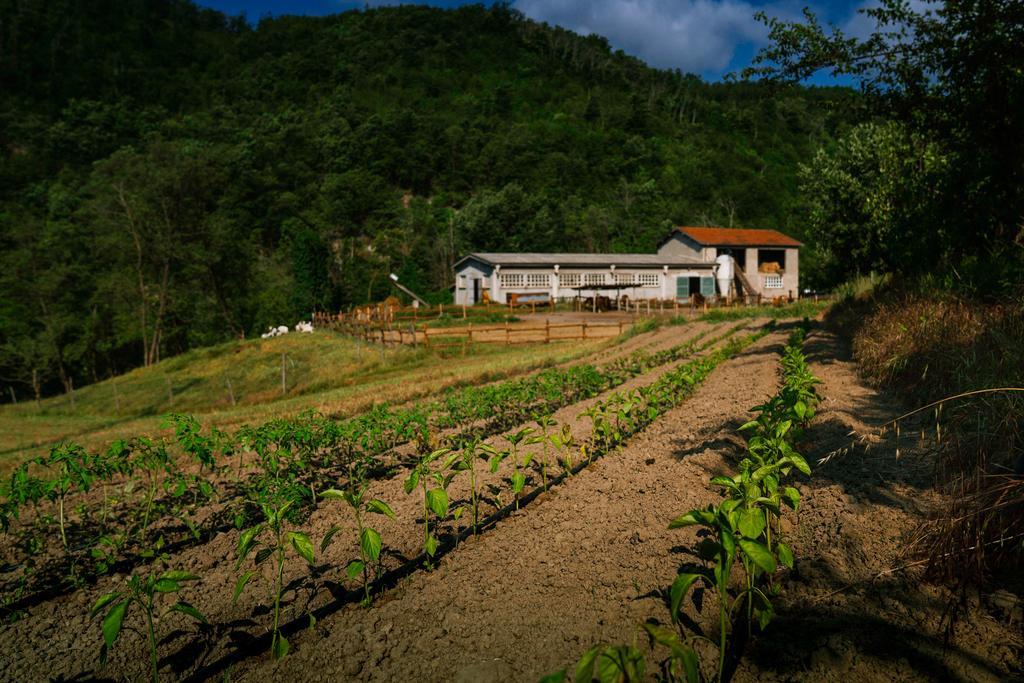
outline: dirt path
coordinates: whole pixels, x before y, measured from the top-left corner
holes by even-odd
[[[320,632],[294,639],[295,654],[277,665],[262,657],[244,662],[233,671],[237,681],[277,676],[292,680],[370,680],[473,681],[531,680],[573,662],[588,645],[601,640],[631,640],[637,622],[665,612],[658,598],[641,597],[670,583],[674,568],[670,550],[681,541],[678,533],[667,530],[668,519],[708,498],[706,475],[725,466],[718,452],[706,451],[681,457],[680,447],[685,436],[744,421],[750,404],[771,395],[777,380],[777,355],[784,337],[775,333],[717,369],[695,395],[660,419],[619,453],[602,459],[564,485],[449,556],[431,573],[418,573],[369,611],[351,607],[320,624]]]
[[[904,412],[896,402],[863,385],[844,345],[827,331],[811,335],[806,346],[812,370],[823,382],[820,389],[825,398],[810,434],[809,460],[815,469],[809,482],[800,486],[803,499],[798,526],[790,532],[799,570],[786,581],[777,609],[780,617],[748,652],[735,681],[797,680],[812,681],[894,680],[909,681],[992,681],[1024,678],[1024,649],[1019,628],[1011,628],[979,596],[970,594],[947,648],[944,644],[943,616],[952,599],[948,591],[923,582],[918,568],[899,570],[913,561],[901,553],[907,538],[919,527],[929,510],[943,501],[932,488],[931,461],[913,436],[904,436],[898,461],[893,440],[875,440],[868,451],[858,448],[817,468],[818,458],[852,443],[851,432],[862,434]]]

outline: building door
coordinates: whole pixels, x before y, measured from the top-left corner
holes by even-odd
[[[472,283],[472,297],[469,305],[474,305],[480,302],[481,296],[481,278],[473,278]]]

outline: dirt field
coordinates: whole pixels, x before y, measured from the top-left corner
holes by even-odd
[[[419,498],[402,492],[405,470],[373,482],[370,495],[389,502],[397,519],[374,519],[385,546],[386,589],[369,608],[359,606],[360,592],[342,576],[342,567],[357,554],[356,527],[347,509],[323,500],[303,527],[317,544],[333,525],[341,528],[311,570],[297,557],[285,566],[284,623],[293,651],[278,663],[268,655],[269,566],[234,603],[236,531],[228,529],[173,556],[173,565],[203,577],[180,595],[205,613],[211,625],[200,630],[176,613],[159,620],[161,671],[165,679],[424,681],[529,681],[574,664],[585,649],[599,642],[643,644],[637,626],[649,618],[669,620],[663,595],[695,533],[667,528],[669,519],[718,498],[707,484],[710,475],[730,472],[743,444],[735,429],[749,418],[749,408],[774,393],[779,380],[779,354],[787,336],[784,329],[769,334],[715,369],[694,394],[615,451],[541,493],[537,473],[532,471],[520,510],[508,512],[509,492],[485,496],[483,515],[494,515],[477,538],[467,533],[467,519],[445,521],[439,566],[427,572],[417,560],[423,542]],[[857,450],[818,469],[800,487],[804,497],[796,523],[788,528],[798,560],[776,605],[780,617],[747,648],[734,680],[1000,680],[1022,675],[1020,631],[1005,624],[982,598],[973,599],[945,649],[941,621],[949,596],[921,582],[898,552],[903,538],[939,500],[928,491],[927,465],[911,450],[897,462],[890,444],[880,443],[866,455]],[[114,574],[85,589],[35,603],[21,619],[0,631],[0,680],[143,679],[148,659],[142,639],[125,632],[103,670],[95,662],[102,639],[98,621],[86,612],[100,594],[121,584],[125,577]],[[805,347],[825,399],[805,446],[809,462],[849,443],[851,430],[861,431],[896,414],[899,406],[861,385],[841,343],[820,330],[809,336]],[[604,364],[638,350],[665,350],[702,335],[718,349],[727,325],[696,324],[658,329],[586,359]],[[560,424],[571,424],[578,442],[589,438],[590,423],[580,417],[599,397],[566,405],[551,416]],[[614,391],[646,386],[688,359],[680,359],[630,379]],[[507,460],[493,474],[480,467],[481,489],[500,488],[513,471]],[[718,610],[705,604],[701,614],[691,604],[687,611],[696,626],[709,630]],[[448,493],[455,502],[470,496],[464,479],[455,479]],[[508,440],[498,434],[488,441],[500,449]],[[714,653],[703,652],[707,673]]]

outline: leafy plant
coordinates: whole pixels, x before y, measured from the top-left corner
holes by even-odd
[[[470,510],[472,518],[472,527],[474,535],[478,534],[479,518],[479,495],[476,474],[476,463],[479,457],[479,453],[494,453],[494,449],[486,445],[481,445],[479,439],[471,439],[464,443],[460,449],[451,453],[445,465],[454,472],[468,472],[470,487]]]
[[[250,553],[258,548],[254,558],[254,566],[258,568],[267,559],[273,558],[276,566],[273,593],[274,612],[271,651],[276,660],[282,658],[288,653],[289,643],[280,631],[280,606],[283,587],[283,576],[286,553],[290,549],[309,564],[314,562],[313,544],[307,534],[298,531],[286,529],[286,513],[299,499],[286,493],[266,501],[261,501],[259,505],[264,521],[244,531],[240,536],[237,548],[236,570],[240,568]],[[237,600],[247,584],[255,574],[255,570],[248,570],[241,575],[234,588],[233,601]]]
[[[381,514],[396,520],[395,512],[384,502],[378,499],[365,500],[368,488],[362,467],[354,467],[345,490],[329,489],[320,493],[321,498],[340,500],[349,505],[353,512],[357,524],[358,544],[360,551],[360,559],[351,561],[346,567],[345,572],[350,580],[361,575],[364,593],[363,603],[368,605],[371,601],[370,589],[370,566],[374,568],[375,576],[379,577],[382,540],[379,532],[366,524],[364,518],[365,514]],[[320,546],[321,552],[325,550],[338,530],[336,526],[328,531]]]
[[[445,475],[439,471],[434,471],[432,466],[441,458],[449,454],[450,450],[445,447],[422,456],[404,483],[404,490],[408,495],[418,488],[422,491],[422,508],[424,535],[424,548],[427,558],[425,563],[427,568],[432,567],[432,561],[438,546],[437,537],[430,531],[430,517],[432,512],[437,518],[439,523],[447,516],[449,509],[449,499],[446,488],[454,474]]]
[[[199,576],[180,570],[171,570],[145,576],[133,575],[128,579],[124,588],[106,593],[97,600],[90,611],[90,616],[94,617],[101,612],[106,611],[101,623],[104,642],[101,646],[100,655],[101,665],[105,665],[109,651],[114,645],[123,629],[125,620],[131,607],[135,606],[142,612],[145,622],[145,635],[149,647],[151,680],[155,683],[159,680],[158,665],[157,639],[154,624],[154,616],[158,612],[157,600],[159,596],[179,593],[184,582],[199,580]],[[164,612],[163,617],[175,611],[203,624],[208,623],[206,617],[186,601],[178,601]]]

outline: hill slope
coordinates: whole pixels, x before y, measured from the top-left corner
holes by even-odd
[[[256,28],[182,0],[153,3],[45,3],[40,0],[0,0],[5,21],[0,28],[0,143],[0,376],[24,395],[65,390],[163,357],[306,316],[312,309],[340,307],[390,294],[387,274],[394,271],[414,290],[444,298],[453,260],[468,250],[650,250],[671,223],[717,223],[779,228],[802,237],[796,210],[796,165],[857,118],[858,99],[842,89],[776,89],[750,84],[707,84],[692,76],[650,69],[636,59],[612,51],[605,40],[537,24],[504,7],[445,10],[409,6],[317,17],[263,19]]]

